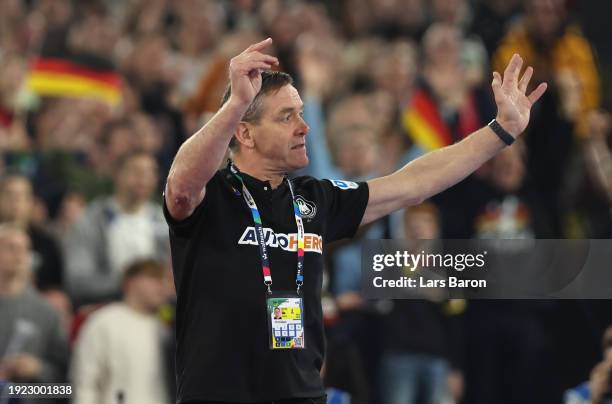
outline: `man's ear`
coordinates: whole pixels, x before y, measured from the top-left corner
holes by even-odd
[[[235,134],[236,140],[239,143],[244,147],[249,148],[254,148],[254,143],[252,127],[249,123],[245,122],[240,122],[237,129]]]

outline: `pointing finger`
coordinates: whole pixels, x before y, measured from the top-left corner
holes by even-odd
[[[250,52],[253,51],[260,51],[272,44],[272,38],[268,37],[268,38],[258,43],[250,45],[250,46],[245,50]]]

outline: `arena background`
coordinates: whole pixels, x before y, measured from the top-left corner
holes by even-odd
[[[160,207],[165,177],[178,147],[215,112],[226,84],[228,60],[252,43],[271,36],[283,70],[292,74],[304,101],[311,166],[302,173],[324,178],[367,179],[388,173],[425,152],[450,144],[487,123],[496,114],[490,87],[492,69],[501,70],[515,51],[536,69],[535,82],[548,81],[549,91],[532,113],[532,122],[521,142],[501,154],[461,184],[423,204],[378,222],[359,233],[361,238],[468,238],[472,237],[605,238],[612,236],[612,165],[610,112],[612,107],[612,2],[608,0],[352,0],[334,1],[264,0],[218,1],[196,0],[1,0],[0,9],[0,222],[10,224],[13,234],[0,237],[0,282],[22,267],[31,272],[35,295],[54,307],[50,313],[42,303],[29,306],[40,317],[38,344],[31,346],[8,299],[0,298],[0,379],[48,382],[67,381],[80,388],[74,372],[101,365],[80,340],[82,328],[99,308],[121,299],[124,271],[136,261],[152,269],[132,272],[157,276],[155,260],[165,268],[156,297],[141,291],[133,293],[153,308],[164,332],[147,337],[160,340],[164,348],[159,360],[140,358],[147,366],[155,366],[169,398],[173,390],[172,361],[173,291],[165,226]],[[426,397],[437,368],[448,380],[450,403],[560,403],[569,390],[589,380],[592,370],[602,359],[602,336],[612,321],[610,301],[368,301],[361,298],[359,286],[359,239],[328,247],[324,304],[329,347],[324,379],[332,395],[344,390],[356,404],[383,402],[393,388],[390,378]],[[14,226],[27,231],[31,246],[15,241]],[[61,330],[42,323],[57,315]],[[129,341],[131,332],[117,319],[117,327]],[[34,361],[10,359],[24,353]],[[138,363],[136,354],[124,359]]]

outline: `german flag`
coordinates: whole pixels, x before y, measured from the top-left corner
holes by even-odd
[[[425,89],[420,88],[416,90],[401,116],[402,125],[415,143],[427,151],[435,150],[453,143],[453,139],[450,130],[438,112],[438,108],[434,101]]]
[[[121,77],[111,66],[92,63],[91,60],[61,57],[40,57],[32,60],[29,75],[27,79],[27,87],[35,93],[42,96],[53,96],[66,97],[89,98],[102,100],[112,105],[116,105],[120,101],[121,93]]]

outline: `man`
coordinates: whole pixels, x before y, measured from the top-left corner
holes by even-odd
[[[133,152],[123,157],[115,168],[114,187],[114,195],[94,200],[64,242],[67,261],[67,286],[72,297],[79,304],[107,302],[119,296],[122,272],[132,261],[142,258],[155,258],[163,262],[168,254],[167,228],[158,206],[150,200],[157,184],[157,165],[153,156],[145,152]]]
[[[5,380],[16,382],[57,383],[65,380],[66,364],[69,352],[67,336],[59,316],[55,311],[32,286],[31,259],[30,241],[24,229],[12,224],[2,224],[0,228],[0,325],[0,381]],[[28,403],[35,400],[27,400]]]
[[[76,343],[74,359],[71,368],[72,381],[75,391],[74,402],[78,404],[113,404],[119,402],[117,397],[122,396],[125,403],[167,403],[171,401],[167,395],[167,387],[164,382],[162,340],[162,326],[156,314],[158,310],[168,297],[164,290],[164,267],[154,260],[139,260],[130,265],[126,270],[123,279],[124,301],[110,304],[95,312],[85,325]]]
[[[251,402],[324,403],[325,397],[319,374],[324,352],[324,339],[320,299],[324,245],[335,240],[352,236],[360,225],[369,223],[402,207],[417,203],[463,179],[517,137],[527,126],[531,106],[546,91],[543,83],[529,96],[524,95],[534,69],[528,68],[519,81],[522,59],[515,54],[503,75],[495,72],[492,85],[498,107],[497,122],[479,130],[461,142],[418,159],[391,175],[360,183],[336,180],[319,180],[309,177],[286,179],[286,174],[309,164],[304,141],[309,129],[302,117],[302,101],[289,75],[265,71],[278,64],[277,58],[261,52],[273,42],[269,38],[248,48],[230,61],[230,87],[219,112],[178,150],[167,180],[164,211],[169,224],[175,282],[177,289],[177,366],[179,402]],[[301,314],[279,343],[276,325],[269,314],[271,303],[284,298],[286,304]],[[307,201],[317,212],[305,215],[298,208],[297,199]],[[234,162],[217,172],[229,144]],[[288,336],[295,328],[304,331],[302,339]]]
[[[594,367],[591,372],[589,381],[565,392],[564,404],[608,404],[612,403],[612,324],[605,329],[602,339],[603,360]]]
[[[40,290],[61,289],[63,272],[63,258],[59,244],[51,235],[38,226],[32,223],[32,214],[34,209],[35,199],[32,185],[27,177],[15,174],[10,174],[0,179],[0,223],[12,223],[26,230],[31,241],[33,253],[33,263],[32,267],[34,283]]]

